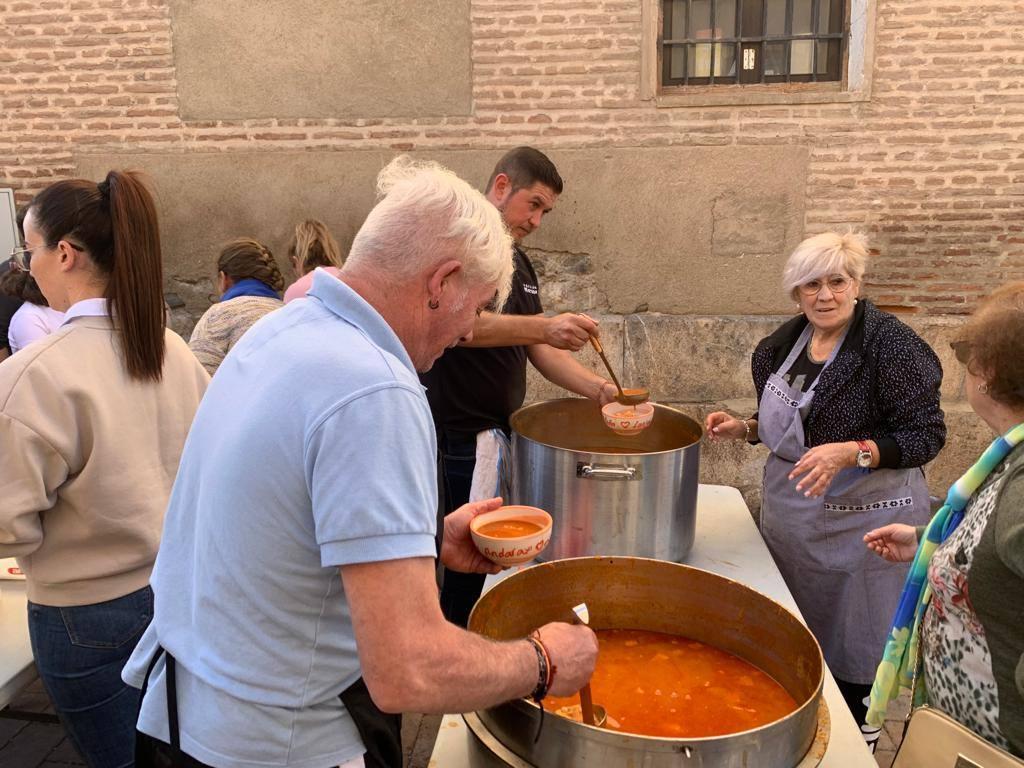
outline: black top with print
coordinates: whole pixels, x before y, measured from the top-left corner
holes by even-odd
[[[525,400],[527,352],[526,346],[488,348],[458,347],[447,350],[435,363],[430,371],[419,376],[426,389],[436,429],[455,438],[466,438],[484,430],[497,427],[509,432],[509,417]],[[533,315],[542,313],[536,273],[525,253],[517,245],[514,249],[515,268],[510,296],[503,310],[503,314]]]
[[[846,339],[833,361],[822,373],[804,423],[806,444],[810,447],[829,443],[873,439],[879,446],[880,468],[919,468],[935,457],[944,445],[946,429],[940,404],[941,364],[931,347],[911,329],[892,314],[880,310],[869,300],[861,299],[855,308]],[[786,323],[758,344],[750,359],[758,402],[771,373],[779,370],[808,321],[802,313]]]
[[[817,379],[824,367],[825,363],[816,363],[812,361],[809,355],[810,341],[801,354],[786,373],[781,374],[781,378],[788,384],[802,392],[807,392]]]

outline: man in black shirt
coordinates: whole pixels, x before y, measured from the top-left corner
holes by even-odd
[[[519,242],[540,227],[542,217],[551,211],[564,185],[553,163],[542,153],[530,147],[519,147],[502,156],[491,175],[485,194],[499,210],[514,239],[515,270],[511,294],[501,313],[483,313],[476,323],[470,343],[449,349],[421,379],[431,406],[442,456],[445,508],[448,513],[467,501],[476,464],[477,434],[494,428],[509,434],[509,416],[523,404],[526,391],[526,364],[529,360],[547,379],[573,392],[603,403],[612,401],[616,390],[610,382],[579,364],[570,352],[580,350],[598,330],[596,322],[582,314],[566,313],[546,318],[542,313],[537,276]],[[484,576],[445,571],[441,605],[448,620],[465,627],[470,610],[481,592]]]

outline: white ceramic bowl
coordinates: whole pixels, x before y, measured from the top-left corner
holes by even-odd
[[[607,426],[618,434],[628,436],[637,434],[645,429],[651,424],[654,414],[654,407],[648,401],[637,405],[624,405],[613,401],[602,407],[602,415]]]
[[[478,550],[491,561],[505,567],[532,561],[549,545],[552,527],[552,517],[545,511],[536,507],[511,505],[478,515],[470,523],[471,536]],[[540,530],[523,536],[509,538],[488,536],[479,532],[479,529],[487,524],[508,520],[520,520],[532,522],[541,526]]]

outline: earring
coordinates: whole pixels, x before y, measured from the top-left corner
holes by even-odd
[[[855,306],[859,301],[859,299],[855,298],[853,302]]]
[[[437,310],[439,307],[439,300],[436,298],[431,298],[428,302],[428,307],[432,310]]]
[[[988,386],[984,381],[978,385],[977,389],[979,393],[983,394],[987,394],[989,390]]]

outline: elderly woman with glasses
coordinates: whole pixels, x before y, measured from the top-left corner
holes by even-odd
[[[897,523],[870,531],[863,537],[869,548],[889,561],[913,563],[876,678],[869,721],[881,723],[888,703],[903,686],[914,687],[914,706],[927,703],[942,710],[990,742],[1024,758],[1024,583],[1024,281],[995,290],[961,331],[953,346],[958,360],[966,367],[964,386],[967,402],[997,437],[949,491],[946,502],[926,528]]]
[[[929,495],[921,467],[942,449],[946,432],[940,402],[941,364],[930,347],[902,322],[859,296],[868,252],[858,236],[826,233],[804,240],[789,257],[783,273],[783,287],[796,302],[800,313],[758,344],[751,359],[759,409],[753,416],[741,419],[724,412],[711,413],[705,422],[710,439],[745,439],[750,443],[763,442],[770,450],[764,473],[760,528],[763,536],[857,721],[862,724],[876,665],[908,568],[868,556],[862,540],[863,532],[899,520],[922,522],[929,518]],[[879,733],[865,728],[865,738],[872,746]]]

